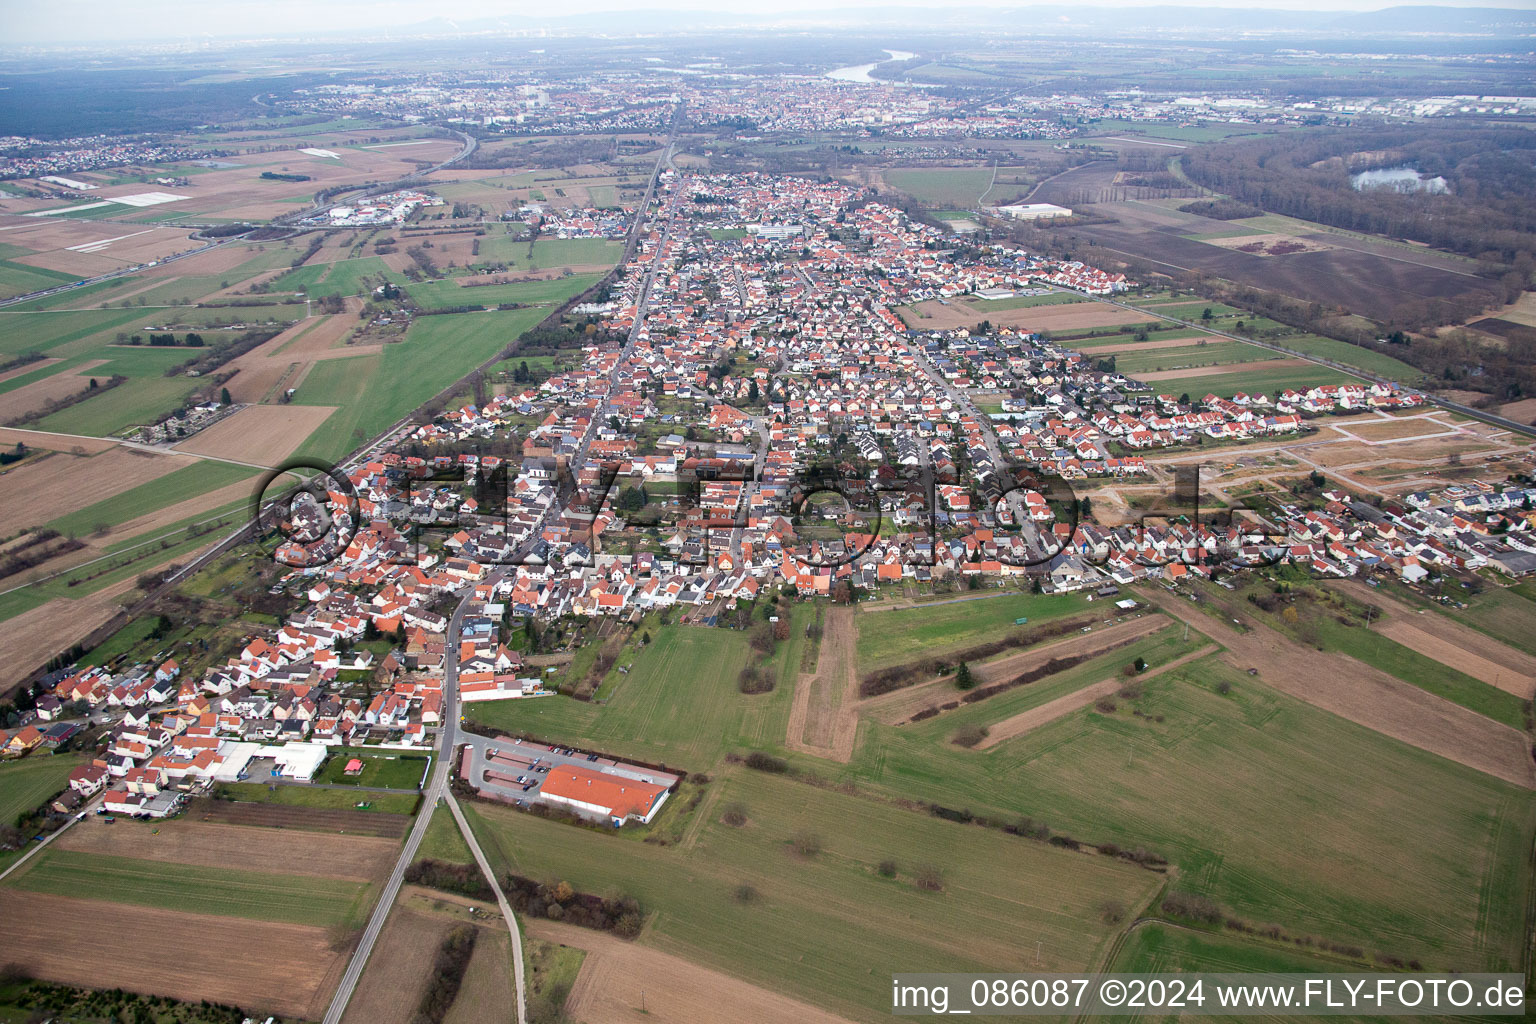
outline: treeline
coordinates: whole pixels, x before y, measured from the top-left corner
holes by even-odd
[[[432,970],[411,1020],[411,1024],[442,1024],[457,997],[474,950],[479,930],[475,925],[463,924],[455,927],[444,937],[435,957]]]
[[[1185,172],[1193,181],[1264,210],[1343,229],[1414,241],[1508,267],[1518,278],[1506,282],[1514,294],[1528,285],[1536,265],[1536,181],[1536,134],[1521,129],[1395,126],[1242,138],[1189,151],[1182,157]],[[1425,176],[1446,178],[1448,194],[1353,188],[1349,176],[1359,171],[1407,164]]]
[[[1180,211],[1219,220],[1234,220],[1262,216],[1264,211],[1258,207],[1227,198],[1199,200],[1179,206]]]
[[[577,891],[565,881],[540,883],[522,876],[507,874],[502,881],[509,902],[515,910],[526,915],[564,921],[568,923],[601,931],[608,931],[622,938],[631,939],[639,935],[643,924],[642,908],[638,901],[631,896],[603,897]]]
[[[197,235],[208,238],[220,238],[243,234],[253,229],[253,224],[243,222],[232,223],[205,227],[198,230]]]
[[[192,373],[201,376],[205,376],[229,361],[249,351],[285,330],[288,325],[275,325],[250,329],[232,339],[217,341],[214,345],[205,347],[204,353],[167,369],[163,375],[169,377]]]
[[[0,363],[0,374],[40,361],[47,358],[40,350],[30,350],[8,359]]]
[[[1072,668],[1086,661],[1133,642],[1126,640],[1084,654],[1050,659],[1038,667],[1018,674],[1009,679],[967,692],[958,699],[938,706],[931,706],[912,715],[908,721],[914,723],[935,717],[943,711],[957,709],[963,704],[975,703],[1015,688],[1024,686]]]
[[[4,426],[19,427],[36,422],[54,413],[72,406],[93,396],[116,387],[126,382],[128,377],[114,374],[103,383],[94,377],[90,378],[86,389],[65,397],[49,400],[42,407],[12,418],[4,422]]]
[[[430,858],[415,860],[404,872],[404,881],[410,884],[420,885],[458,894],[480,900],[490,900],[494,898],[493,890],[475,864],[452,863]]]
[[[58,556],[83,548],[85,544],[73,537],[66,538],[61,544],[50,547],[49,542],[61,536],[57,530],[46,529],[33,532],[26,540],[7,549],[0,561],[0,579],[24,572]]]
[[[859,692],[861,697],[874,697],[940,675],[958,663],[982,660],[1010,649],[1025,647],[1076,631],[1087,621],[1093,621],[1089,619],[1077,618],[1045,623],[1028,629],[1016,630],[1004,637],[955,652],[945,657],[927,657],[911,662],[868,673],[860,680]]]
[[[297,183],[312,180],[311,176],[302,174],[267,171],[261,173],[260,178],[267,180],[273,180]]]
[[[1508,401],[1536,395],[1536,343],[1529,338],[1509,337],[1496,342],[1464,330],[1435,328],[1435,323],[1468,321],[1483,312],[1476,294],[1453,299],[1401,304],[1395,309],[1393,319],[1379,330],[1346,318],[1347,311],[1303,301],[1257,287],[1195,277],[1183,277],[1184,282],[1209,299],[1250,310],[1302,330],[1343,341],[1397,358],[1415,367],[1431,378]],[[1424,309],[1439,309],[1440,316],[1422,314]],[[1275,344],[1285,345],[1284,335],[1274,337]]]

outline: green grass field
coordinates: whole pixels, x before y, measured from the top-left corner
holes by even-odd
[[[1150,383],[1155,393],[1177,395],[1187,393],[1197,400],[1206,394],[1228,397],[1238,392],[1267,395],[1273,400],[1286,389],[1302,391],[1315,386],[1357,380],[1344,373],[1320,366],[1281,367],[1258,370],[1235,369],[1229,372],[1161,379]]]
[[[1363,637],[1360,630],[1346,627],[1331,619],[1319,621],[1324,644],[1331,650],[1341,651],[1429,692],[1517,729],[1524,728],[1523,700],[1516,695],[1448,667],[1431,658],[1375,632]]]
[[[1394,594],[1421,606],[1434,608],[1481,632],[1530,654],[1536,654],[1536,630],[1532,630],[1531,624],[1536,613],[1536,588],[1526,583],[1515,587],[1491,586],[1478,594],[1470,595],[1451,586],[1445,588],[1446,594],[1468,604],[1466,609],[1451,608],[1431,603],[1407,588],[1396,584],[1391,585]]]
[[[857,651],[860,673],[993,640],[1015,630],[1014,619],[1027,616],[1030,625],[1090,608],[1081,594],[1037,595],[1018,594],[893,610],[861,612],[857,618],[859,633]]]
[[[417,790],[428,764],[424,755],[403,755],[398,752],[387,752],[362,748],[337,747],[332,749],[326,762],[316,776],[316,781],[329,784]],[[346,764],[353,758],[361,760],[364,767],[359,775],[351,776],[345,773]]]
[[[704,770],[715,764],[728,747],[775,747],[783,743],[793,689],[783,684],[767,695],[742,695],[737,688],[737,676],[751,654],[743,632],[669,625],[653,632],[653,642],[636,655],[632,668],[602,705],[561,697],[533,700],[489,702],[468,706],[467,713],[476,722],[553,740],[565,741],[693,770]],[[793,642],[785,641],[777,657],[786,658]]]
[[[1216,338],[1204,345],[1195,344],[1116,355],[1116,370],[1129,375],[1165,369],[1244,363],[1273,358],[1275,353],[1253,346]],[[1096,357],[1102,354],[1101,350],[1094,353]]]
[[[377,256],[302,266],[272,280],[269,287],[272,292],[303,292],[310,298],[358,295],[371,288],[369,280],[389,275],[389,271],[383,260]]]
[[[542,269],[567,266],[594,265],[613,266],[623,254],[624,245],[620,241],[597,238],[577,238],[573,239],[540,239],[534,242],[531,263]],[[526,253],[526,242],[522,249]]]
[[[867,724],[853,763],[830,777],[875,786],[882,792],[1004,815],[1026,814],[1085,841],[1145,847],[1169,857],[1178,868],[1181,887],[1216,899],[1230,913],[1254,924],[1277,923],[1294,934],[1310,934],[1444,967],[1472,970],[1517,969],[1523,961],[1524,911],[1530,884],[1527,857],[1536,823],[1536,795],[1290,699],[1212,658],[1203,658],[1145,682],[1138,718],[1123,706],[1107,716],[1089,707],[984,751],[966,751],[940,742],[972,709],[903,728]],[[988,701],[1000,715],[1008,695]]]
[[[909,168],[889,169],[883,172],[883,177],[893,187],[927,204],[955,209],[970,209],[976,206],[981,196],[993,179],[993,167]]]
[[[1210,309],[1214,318],[1244,315],[1242,310],[1219,302],[1199,300],[1186,301],[1170,300],[1165,295],[1154,297],[1148,301],[1136,300],[1130,303],[1159,315],[1201,323],[1204,310]]]
[[[966,306],[981,314],[990,311],[1003,311],[1047,305],[1080,303],[1088,300],[1077,294],[1068,292],[1052,292],[1044,295],[1022,296],[991,300],[972,297],[963,300]]]
[[[140,377],[131,378],[112,388],[44,417],[33,425],[35,429],[107,437],[130,427],[152,423],[162,413],[179,407],[200,384],[196,379],[181,377]]]
[[[434,859],[452,863],[473,863],[473,856],[451,813],[445,805],[437,805],[434,810],[426,832],[418,849],[418,857],[422,859]]]
[[[1193,928],[1149,920],[1133,928],[1125,938],[1112,963],[1105,969],[1117,973],[1232,973],[1321,974],[1381,969],[1377,964],[1364,965],[1332,953],[1289,945],[1267,939]],[[1246,1016],[1224,1016],[1210,1011],[1218,998],[1207,985],[1201,1019],[1215,1021],[1252,1020]],[[1495,1022],[1509,1018],[1460,1015],[1453,1017],[1419,1017],[1423,1021]],[[1136,1021],[1180,1020],[1180,1015],[1135,1014]],[[1350,1015],[1350,1020],[1384,1023],[1402,1018]],[[1090,1021],[1123,1021],[1124,1015],[1084,1018]]]
[[[20,889],[54,895],[77,897],[83,895],[114,902],[183,911],[297,924],[326,925],[340,924],[358,915],[369,884],[319,877],[243,871],[51,849],[37,856],[7,882]]]
[[[0,763],[0,824],[12,825],[19,816],[29,813],[46,800],[66,787],[69,773],[84,762],[83,758],[70,754],[52,754],[40,752],[22,759]]]
[[[1077,854],[979,827],[959,825],[886,804],[744,770],[717,777],[693,837],[667,848],[577,829],[487,804],[465,807],[493,866],[536,878],[560,878],[585,891],[633,894],[652,915],[641,941],[862,1021],[888,1020],[890,970],[897,964],[917,964],[936,971],[1085,969],[1106,953],[1111,929],[1100,922],[1100,906],[1112,901],[1129,908],[1143,905],[1162,881],[1156,874],[1104,857]],[[820,836],[825,848],[811,858],[794,853],[788,840],[801,832]],[[912,880],[925,863],[941,869],[943,892],[923,891]],[[735,801],[745,805],[748,821],[738,829],[719,822],[720,807]],[[882,877],[876,867],[887,858],[896,861],[895,877]],[[753,890],[745,903],[737,894],[743,885]]]
[[[603,275],[596,273],[583,273],[555,279],[464,287],[454,278],[413,283],[403,278],[397,281],[422,308],[432,310],[473,304],[490,307],[506,303],[544,304],[561,302],[595,284]]]
[[[108,340],[116,330],[124,330],[153,314],[143,310],[127,309],[86,309],[51,312],[22,312],[16,306],[0,310],[0,353],[8,356],[36,350],[58,357],[80,355],[93,351],[99,342],[96,336],[105,336]]]
[[[1341,364],[1358,368],[1378,375],[1405,382],[1417,381],[1423,377],[1423,372],[1389,355],[1333,339],[1307,334],[1278,337],[1274,340],[1275,344],[1306,354],[1328,359]]]
[[[210,461],[200,461],[53,520],[47,526],[62,533],[84,536],[104,525],[110,527],[193,497],[213,491],[235,482],[255,476],[257,471],[248,467]]]
[[[1376,630],[1363,629],[1365,605],[1350,598],[1344,604],[1323,602],[1330,598],[1338,600],[1336,591],[1292,582],[1292,592],[1297,598],[1284,612],[1266,613],[1253,604],[1242,603],[1243,612],[1260,618],[1269,627],[1285,633],[1305,645],[1343,653],[1431,693],[1519,730],[1524,728],[1524,702],[1514,694],[1452,668],[1391,639]],[[1246,583],[1229,596],[1206,586],[1201,590],[1220,606],[1233,610],[1250,596],[1268,592],[1269,585],[1255,579]],[[1338,620],[1342,610],[1354,624],[1349,626]]]
[[[323,361],[310,372],[294,397],[294,404],[340,405],[299,450],[299,454],[335,460],[377,434],[487,360],[543,319],[548,310],[530,308],[518,310],[444,315],[420,318],[411,326],[405,341],[387,346],[382,355]]]
[[[413,794],[378,793],[360,793],[346,789],[338,789],[292,784],[269,785],[258,782],[221,784],[219,794],[239,801],[273,803],[285,805],[333,809],[362,809],[381,813],[412,814],[420,797]],[[368,808],[357,808],[359,802],[371,803]]]
[[[62,284],[80,280],[80,276],[18,262],[8,259],[0,259],[0,298],[6,298],[55,287]]]

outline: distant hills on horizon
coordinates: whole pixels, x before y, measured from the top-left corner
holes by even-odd
[[[1044,34],[1054,35],[1143,36],[1149,35],[1246,37],[1339,36],[1368,38],[1451,37],[1536,37],[1536,11],[1512,8],[1399,5],[1366,12],[1308,11],[1167,5],[1152,7],[1073,6],[1055,4],[1036,6],[831,7],[821,11],[705,12],[663,9],[611,11],[561,16],[452,20],[440,18],[392,30],[392,36],[441,35],[542,31],[607,37],[756,29],[885,28],[948,34],[963,33],[967,28],[1011,35]]]

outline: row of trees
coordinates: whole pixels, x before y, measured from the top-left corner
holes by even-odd
[[[1508,266],[1528,283],[1536,262],[1536,209],[1528,200],[1536,191],[1536,136],[1522,129],[1447,127],[1416,125],[1285,134],[1238,139],[1189,151],[1182,156],[1185,174],[1201,184],[1263,210],[1349,230],[1407,239]],[[1446,178],[1449,193],[1353,188],[1349,175],[1359,171],[1407,164],[1425,176]]]

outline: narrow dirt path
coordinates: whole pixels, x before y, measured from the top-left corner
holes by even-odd
[[[855,705],[858,693],[856,648],[857,630],[852,607],[834,607],[827,612],[815,675],[802,674],[797,682],[786,735],[786,745],[791,749],[847,763],[851,760],[857,735],[858,714]]]

